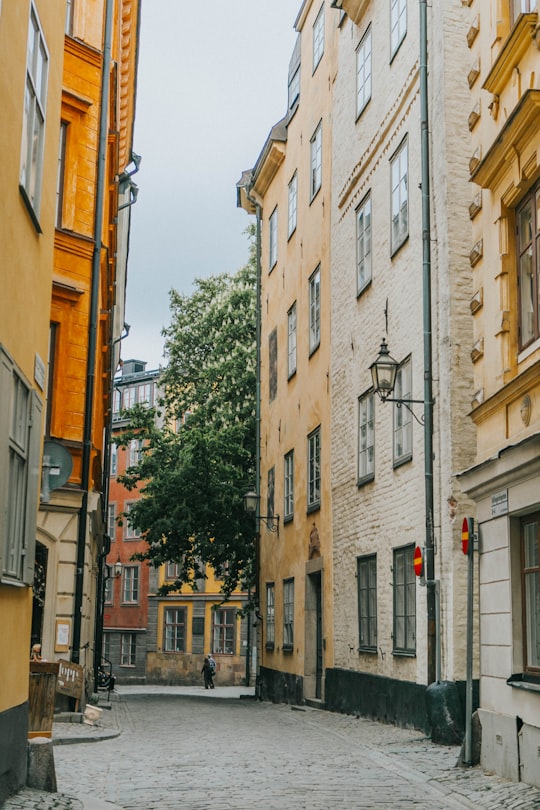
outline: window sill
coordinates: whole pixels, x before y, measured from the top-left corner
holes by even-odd
[[[19,185],[19,189],[25,205],[34,226],[36,230],[39,234],[43,233],[36,213],[24,187],[25,186]]]
[[[310,514],[316,511],[320,510],[320,502],[318,502],[311,505],[308,505],[307,509],[306,514]]]
[[[394,650],[393,649],[392,654],[394,657],[403,658],[416,658],[416,651],[398,650]]]
[[[413,457],[412,453],[403,456],[399,458],[394,460],[393,465],[393,469],[396,469],[405,464],[411,461]]]
[[[0,584],[6,586],[11,586],[19,588],[29,587],[23,582],[19,580],[11,579],[3,576],[0,580]]]
[[[284,524],[287,524],[292,522],[294,518],[294,514],[291,514],[284,516],[283,520]]]
[[[289,653],[289,654],[294,652],[294,646],[291,644],[284,644],[282,648],[282,652],[285,653]]]
[[[524,673],[517,673],[511,675],[506,682],[511,687],[540,693],[540,676],[535,676]]]
[[[358,479],[357,483],[357,487],[360,488],[364,486],[369,483],[373,482],[375,480],[375,476],[374,473],[373,473]]]
[[[358,648],[358,653],[360,654],[377,655],[377,648],[375,647],[361,646],[359,647]]]
[[[359,299],[371,285],[372,283],[372,279],[370,276],[363,284],[359,286],[357,291],[356,298]]]
[[[267,642],[265,645],[265,649],[268,651],[272,651],[275,649],[275,645],[274,642]]]

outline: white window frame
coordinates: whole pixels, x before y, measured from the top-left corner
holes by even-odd
[[[358,405],[358,484],[373,480],[375,472],[375,422],[374,418],[375,400],[373,392],[370,392],[359,398]]]
[[[536,4],[536,0],[512,0],[511,7],[512,25],[514,25],[521,14],[525,13],[529,13],[534,10]]]
[[[33,584],[37,514],[39,501],[42,403],[39,397],[0,344],[0,462],[5,479],[0,489],[0,574],[3,584]]]
[[[118,475],[118,449],[117,445],[113,442],[110,446],[110,468],[109,472],[111,477]]]
[[[325,41],[325,21],[324,14],[325,8],[323,3],[320,9],[313,25],[313,73],[314,73],[324,54]]]
[[[390,160],[391,172],[391,249],[392,255],[400,248],[407,239],[409,234],[408,197],[409,180],[408,175],[408,140],[406,137],[400,145]]]
[[[186,615],[187,612],[185,607],[169,607],[164,610],[164,625],[163,636],[164,652],[171,653],[186,653],[187,622]]]
[[[297,226],[297,199],[298,177],[297,172],[295,172],[288,185],[288,238],[290,238]]]
[[[369,101],[371,97],[372,89],[372,39],[371,26],[369,26],[360,43],[356,51],[356,72],[357,80],[356,91],[357,95],[356,116],[359,117]]]
[[[139,603],[139,590],[140,570],[138,565],[123,565],[122,570],[122,604],[129,605],[127,604],[138,605]]]
[[[273,649],[275,642],[275,588],[274,583],[266,583],[266,647]]]
[[[277,262],[278,254],[278,208],[276,206],[269,218],[269,271],[271,272]]]
[[[319,426],[308,435],[308,449],[307,502],[308,512],[320,508],[321,498],[321,493],[320,489],[321,483],[321,431]]]
[[[140,439],[131,439],[129,446],[129,466],[131,467],[138,466],[141,460],[142,440]]]
[[[39,214],[41,198],[46,117],[47,93],[49,62],[49,56],[42,28],[34,1],[30,5],[30,14],[28,30],[25,96],[20,174],[20,189],[35,218],[35,223],[41,233],[37,220]]]
[[[212,651],[214,654],[227,655],[234,655],[236,647],[236,628],[237,616],[235,608],[220,608],[212,611]]]
[[[59,144],[57,174],[56,205],[55,220],[56,228],[61,229],[63,222],[63,207],[65,179],[66,155],[68,123],[62,120],[60,127],[59,134]]]
[[[168,562],[166,565],[165,579],[170,580],[177,580],[181,576],[182,570],[182,563],[174,563]]]
[[[290,450],[284,457],[284,519],[285,521],[293,519],[294,514],[294,450]]]
[[[310,144],[310,200],[313,200],[320,189],[322,184],[322,120],[318,125],[311,139]]]
[[[136,634],[128,632],[121,634],[120,667],[135,667],[136,663]]]
[[[292,651],[294,644],[294,578],[283,580],[283,650],[288,651]]]
[[[320,343],[321,303],[321,294],[320,292],[321,278],[320,264],[309,279],[309,350],[310,356],[319,347]]]
[[[372,221],[371,194],[368,194],[359,205],[356,211],[356,250],[357,272],[357,296],[368,286],[372,279]]]
[[[125,514],[124,521],[125,530],[124,533],[124,540],[136,540],[140,538],[141,534],[140,530],[133,527],[129,521],[129,515],[135,505],[136,505],[137,501],[132,501],[128,502],[125,502],[124,507]]]
[[[358,616],[359,622],[359,650],[377,653],[377,559],[376,554],[357,557]]]
[[[414,544],[393,549],[393,654],[414,656],[416,652],[416,578],[413,564]]]
[[[288,378],[291,378],[295,374],[297,367],[297,305],[295,301],[288,312],[287,318],[288,326]]]
[[[407,0],[391,0],[391,20],[390,24],[391,42],[391,59],[396,54],[407,32]]]
[[[137,402],[137,386],[132,385],[124,387],[122,392],[123,410],[127,410],[133,407]]]
[[[394,438],[393,449],[394,467],[412,459],[413,426],[411,410],[401,403],[394,403],[393,420],[393,434]],[[412,362],[410,356],[397,369],[394,391],[394,398],[398,400],[410,400],[412,396]]]
[[[288,85],[288,107],[289,111],[296,107],[299,101],[300,95],[301,63],[301,35],[299,32],[295,45],[289,66]]]
[[[115,502],[111,503],[109,502],[107,509],[107,530],[110,538],[113,543],[116,538],[116,530],[117,526],[116,519],[116,510],[117,506]]]
[[[524,657],[524,671],[537,677],[540,670],[540,512],[523,518],[521,522],[520,532],[521,536],[521,557],[522,599],[523,605],[521,614],[523,623]]]
[[[105,565],[104,592],[104,603],[108,605],[113,605],[113,567],[110,565]]]

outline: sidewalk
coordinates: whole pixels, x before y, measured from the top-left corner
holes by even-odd
[[[80,714],[61,714],[53,724],[53,746],[61,745],[93,743],[118,737],[122,732],[118,708],[122,705],[122,696],[138,694],[172,694],[213,699],[254,699],[254,687],[217,687],[213,690],[205,690],[200,686],[164,686],[142,685],[127,686],[121,685],[111,696],[110,702],[101,694],[98,708],[102,709],[99,719],[92,725],[83,722]],[[123,810],[117,805],[101,801],[90,796],[69,796],[62,793],[51,793],[23,787],[16,795],[9,797],[2,806],[2,810]]]

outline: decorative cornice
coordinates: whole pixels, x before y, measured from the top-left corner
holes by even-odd
[[[475,424],[479,424],[502,410],[512,403],[526,395],[531,389],[537,385],[540,375],[540,360],[538,360],[523,372],[515,377],[486,400],[481,403],[473,410],[471,415]]]
[[[80,40],[66,36],[64,50],[65,54],[69,54],[101,70],[102,62],[102,53],[94,48],[85,43]]]
[[[504,44],[484,82],[483,88],[496,95],[500,95],[502,91],[509,82],[512,72],[531,45],[535,34],[538,17],[538,13],[521,14],[518,20],[505,44]]]
[[[94,240],[84,236],[61,230],[56,230],[54,243],[55,249],[67,253],[73,254],[85,259],[91,259],[93,254],[94,244]]]

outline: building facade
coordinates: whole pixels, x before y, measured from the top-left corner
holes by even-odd
[[[539,307],[540,273],[539,246],[540,153],[539,10],[536,2],[472,2],[468,4],[469,86],[470,160],[472,237],[469,256],[474,281],[470,305],[474,323],[473,345],[474,385],[470,406],[478,438],[476,460],[460,477],[462,487],[477,503],[480,570],[480,719],[482,727],[481,765],[507,778],[540,786],[538,763],[540,736],[540,333]]]
[[[45,437],[43,483],[36,538],[36,558],[42,578],[41,603],[34,612],[32,639],[42,644],[43,655],[50,661],[66,659],[83,667],[84,688],[82,699],[93,692],[99,654],[95,645],[96,615],[106,543],[105,498],[107,459],[107,427],[111,417],[112,381],[119,355],[118,342],[124,318],[125,285],[131,203],[134,197],[132,176],[138,164],[132,152],[138,46],[139,3],[134,0],[77,0],[63,5],[62,18],[65,22],[64,54],[61,69],[62,94],[56,124],[59,135],[56,157],[53,266],[49,319],[47,407],[44,422]]]
[[[3,151],[0,160],[0,182],[3,190],[0,241],[2,245],[2,294],[0,298],[0,465],[0,612],[2,628],[0,641],[0,802],[26,782],[29,680],[36,524],[39,501],[43,422],[46,406],[46,373],[53,260],[59,118],[61,98],[65,1],[4,3],[0,7],[0,102],[2,106]]]
[[[469,193],[466,160],[468,142],[466,82],[456,66],[467,64],[466,17],[461,2],[448,2],[426,15],[428,136],[430,189],[423,174],[420,3],[365,2],[342,0],[338,66],[334,89],[332,173],[332,350],[331,354],[333,547],[334,559],[334,670],[328,674],[327,706],[429,730],[431,721],[424,694],[429,683],[464,683],[466,672],[466,561],[460,546],[461,520],[471,507],[453,476],[474,455],[474,427],[465,420],[473,378],[469,355],[472,338],[469,303],[472,291],[468,261]],[[390,398],[413,403],[385,402],[375,392],[370,370],[383,339],[397,363],[396,386]],[[425,579],[428,579],[427,487],[433,501],[433,612],[430,617],[429,589],[414,573],[415,547],[423,548]],[[433,426],[427,438],[425,425],[426,375],[432,378]],[[422,189],[428,196],[430,239],[426,254]],[[432,441],[433,475],[426,465],[425,448]],[[426,335],[432,366],[426,364]]]
[[[260,689],[263,697],[290,702],[324,699],[325,672],[333,662],[332,576],[332,497],[330,485],[331,439],[330,415],[331,281],[330,238],[331,202],[332,99],[336,65],[337,16],[328,3],[305,1],[301,6],[294,26],[299,34],[289,67],[287,115],[273,128],[252,172],[241,181],[240,202],[251,212],[257,210],[262,227],[260,254],[261,319],[260,344],[260,506],[270,520],[260,522],[260,607],[263,627],[260,648]]]

